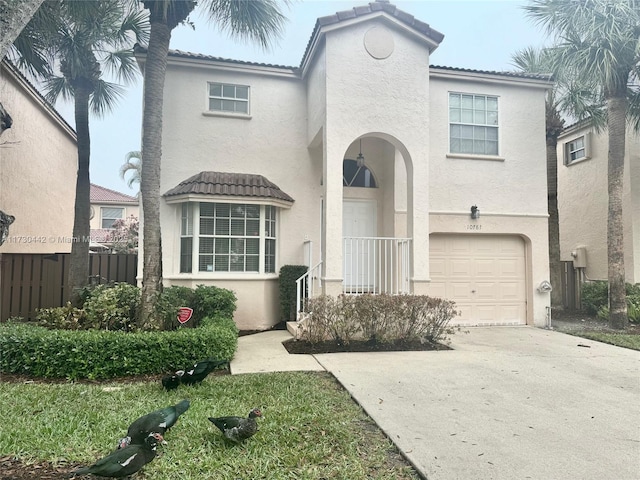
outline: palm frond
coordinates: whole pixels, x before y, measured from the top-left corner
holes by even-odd
[[[222,32],[226,33],[232,38],[244,41],[252,41],[256,42],[265,49],[269,49],[277,38],[281,37],[287,19],[279,7],[290,3],[274,0],[204,0],[203,5],[210,22],[216,25]]]
[[[66,78],[59,76],[51,76],[44,80],[43,84],[45,93],[45,99],[53,105],[60,98],[63,100],[68,101],[73,99],[73,90]]]
[[[125,83],[133,83],[137,78],[140,72],[136,61],[132,49],[131,49],[112,52],[106,52],[103,61],[107,71],[116,77],[119,81],[123,81]]]
[[[100,79],[96,84],[94,91],[91,97],[90,106],[93,113],[98,116],[102,116],[114,109],[117,103],[125,95],[125,90],[122,86],[112,83]]]

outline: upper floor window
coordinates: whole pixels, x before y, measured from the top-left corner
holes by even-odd
[[[494,96],[454,93],[449,93],[450,148],[450,153],[486,155],[496,156],[499,152],[498,139],[498,97]]]
[[[116,220],[122,219],[124,215],[124,208],[108,207],[101,207],[101,229],[111,229]]]
[[[184,273],[191,273],[194,269],[199,272],[241,272],[272,273],[276,272],[276,207],[268,205],[215,203],[199,202],[201,203],[183,203],[181,212],[180,271]]]
[[[343,186],[352,187],[359,187],[376,188],[376,184],[375,179],[371,171],[365,165],[359,166],[356,160],[348,159],[343,159]]]
[[[569,141],[564,144],[564,164],[569,165],[578,161],[590,158],[589,146],[590,134],[586,134]]]
[[[209,111],[238,113],[249,114],[249,87],[240,85],[219,83],[209,83]]]

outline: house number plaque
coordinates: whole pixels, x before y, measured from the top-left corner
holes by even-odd
[[[466,224],[465,226],[465,230],[473,230],[477,231],[482,230],[482,225],[478,224]]]

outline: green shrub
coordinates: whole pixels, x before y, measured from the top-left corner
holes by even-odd
[[[331,340],[346,344],[359,335],[363,340],[374,343],[389,343],[419,341],[439,342],[445,341],[448,335],[455,332],[449,326],[450,321],[458,314],[452,301],[425,296],[407,295],[342,295],[337,298],[324,295],[312,298],[308,302],[308,316],[304,324],[302,338],[314,343],[326,340]]]
[[[281,309],[281,317],[283,321],[296,321],[296,280],[306,273],[309,267],[302,265],[285,265],[280,269],[279,276],[279,293]]]
[[[599,309],[604,306],[608,306],[608,281],[590,281],[583,284],[581,288],[581,292],[582,308],[588,313],[592,315],[596,315]]]
[[[37,310],[36,319],[39,324],[47,328],[51,329],[84,330],[92,328],[100,328],[97,324],[90,322],[84,310],[75,307],[68,301],[65,306],[61,307],[45,308],[41,308]]]
[[[155,316],[160,319],[164,330],[175,330],[181,326],[185,326],[189,327],[194,326],[193,319],[186,324],[180,324],[177,319],[179,307],[188,307],[193,308],[195,301],[195,293],[193,289],[182,286],[172,286],[163,289],[155,304]]]
[[[221,288],[214,286],[197,285],[194,294],[194,302],[192,306],[193,310],[194,324],[197,326],[205,317],[214,316],[219,316],[232,318],[235,311],[237,298],[234,292],[227,289]]]
[[[206,322],[208,326],[195,329],[182,329],[170,332],[145,332],[129,333],[103,330],[89,331],[48,330],[43,327],[24,324],[8,323],[0,325],[0,372],[50,378],[88,379],[104,379],[123,376],[167,373],[179,366],[188,365],[208,356],[231,359],[237,349],[237,327],[231,318],[218,318],[213,322]]]
[[[91,323],[97,323],[100,329],[129,331],[136,328],[141,295],[140,290],[137,286],[126,283],[117,283],[110,285],[101,285],[96,287],[89,296],[84,305],[84,309],[88,318]]]

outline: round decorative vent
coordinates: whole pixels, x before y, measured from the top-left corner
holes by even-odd
[[[394,40],[392,34],[386,27],[376,26],[370,29],[365,33],[364,40],[364,45],[367,52],[375,59],[386,59],[394,52]]]

